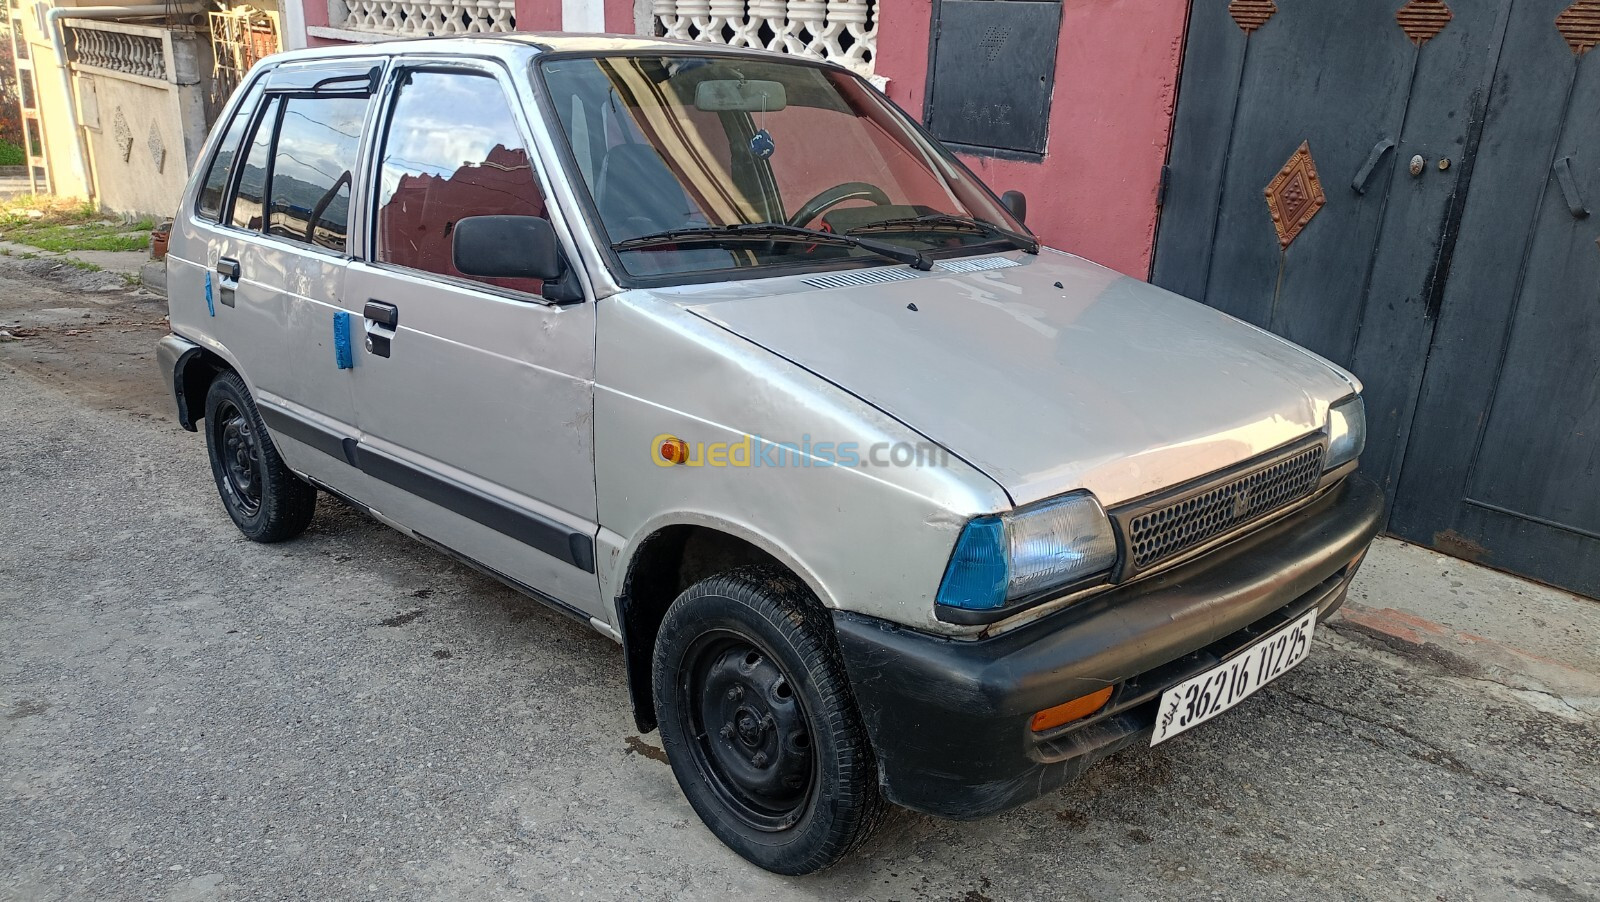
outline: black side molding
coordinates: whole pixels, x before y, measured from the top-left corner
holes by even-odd
[[[337,434],[300,418],[266,406],[257,404],[258,411],[270,431],[281,434],[333,456],[343,458],[341,439]]]
[[[462,484],[435,474],[320,426],[277,409],[258,407],[269,429],[294,439],[344,462],[379,480],[402,489],[510,537],[589,573],[595,573],[594,539],[535,512],[514,506]]]

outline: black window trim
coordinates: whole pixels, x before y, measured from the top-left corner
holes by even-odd
[[[612,248],[589,185],[580,175],[577,160],[541,70],[546,62],[566,60],[641,57],[721,58],[772,63],[769,52],[756,53],[709,43],[704,49],[572,51],[543,51],[531,59],[528,73],[539,109],[562,165],[568,173],[583,223],[615,282],[621,289],[657,288],[817,274],[898,265],[871,255],[820,262],[771,264],[649,276],[632,275],[623,264],[619,253]],[[946,162],[965,175],[999,207],[1004,208],[995,192],[925,127],[885,96],[891,115],[897,115],[905,126],[925,139]],[[1016,249],[1009,241],[998,238],[958,248],[924,251],[925,256],[934,261],[992,254]],[[876,91],[864,78],[844,67],[828,61],[785,55],[786,62],[842,73],[857,78]],[[1033,234],[1024,223],[1022,234]]]

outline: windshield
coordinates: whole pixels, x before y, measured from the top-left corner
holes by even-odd
[[[1032,247],[1031,237],[958,162],[911,127],[884,98],[858,77],[837,68],[778,60],[654,55],[549,59],[539,67],[608,243],[630,275],[644,277],[760,267],[837,264],[840,260],[879,263],[900,248],[933,254],[985,247]],[[752,224],[782,227],[735,230]]]

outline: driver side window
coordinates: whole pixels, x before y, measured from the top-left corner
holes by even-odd
[[[522,133],[500,82],[490,75],[467,71],[421,70],[403,75],[383,146],[378,195],[376,259],[381,262],[534,294],[542,292],[541,280],[480,277],[462,274],[453,264],[453,230],[460,218],[482,215],[546,216],[545,202]]]

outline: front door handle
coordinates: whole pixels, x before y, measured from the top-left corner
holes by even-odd
[[[216,270],[218,277],[218,292],[220,303],[228,307],[235,307],[236,300],[235,293],[241,274],[240,262],[236,259],[223,257],[217,261]]]
[[[366,330],[365,349],[373,355],[386,358],[391,357],[391,346],[398,324],[398,309],[395,305],[375,300],[367,300],[363,312]]]

